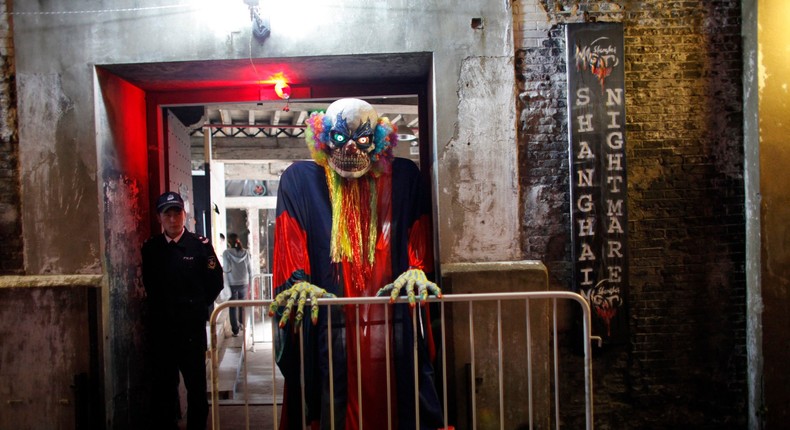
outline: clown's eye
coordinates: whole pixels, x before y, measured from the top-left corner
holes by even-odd
[[[342,146],[346,143],[348,139],[347,136],[337,132],[332,132],[331,134],[331,138],[334,145],[335,146]]]
[[[357,145],[365,147],[370,145],[371,140],[370,136],[361,136],[356,139]]]

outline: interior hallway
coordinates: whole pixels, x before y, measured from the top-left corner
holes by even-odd
[[[229,326],[223,330],[224,338],[220,344],[219,385],[219,404],[220,428],[233,430],[250,428],[263,429],[274,429],[273,412],[281,409],[284,381],[282,375],[277,371],[272,385],[272,354],[273,346],[271,321],[262,308],[255,308],[255,322],[251,327],[248,323],[245,336],[231,337]],[[211,368],[206,371],[209,378],[209,391],[211,388]],[[210,412],[208,429],[211,429],[212,416]],[[180,428],[186,428],[186,423],[182,422]],[[211,404],[211,393],[208,392],[209,401]],[[271,407],[274,401],[277,407]],[[276,397],[272,396],[276,390]]]

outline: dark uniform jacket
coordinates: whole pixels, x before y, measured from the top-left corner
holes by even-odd
[[[142,249],[142,260],[143,282],[148,298],[150,322],[156,337],[164,341],[176,338],[205,349],[207,345],[205,326],[209,309],[223,287],[223,272],[214,250],[208,239],[190,232],[186,230],[177,244],[168,244],[164,234],[155,235],[144,243]]]

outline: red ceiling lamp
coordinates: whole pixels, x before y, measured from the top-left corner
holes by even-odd
[[[291,96],[292,90],[287,78],[282,72],[278,72],[271,76],[266,80],[259,82],[265,85],[269,85],[273,84],[274,91],[277,96],[281,99],[286,100],[286,105],[282,110],[287,112],[290,110],[289,105],[289,101]],[[262,92],[264,91],[262,88]]]
[[[274,88],[276,95],[282,99],[286,100],[290,99],[291,92],[291,88],[288,82],[280,81],[275,84]]]

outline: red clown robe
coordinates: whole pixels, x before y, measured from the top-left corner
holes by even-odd
[[[442,427],[441,407],[434,382],[432,362],[435,355],[427,305],[411,310],[406,304],[386,305],[359,305],[359,325],[357,330],[357,307],[350,306],[321,307],[317,324],[313,326],[306,310],[301,335],[293,329],[293,319],[276,333],[275,344],[278,365],[285,378],[285,394],[282,428],[293,429],[302,428],[302,397],[299,369],[304,366],[304,392],[307,424],[313,428],[330,428],[330,403],[327,315],[331,318],[335,429],[358,430],[360,408],[365,429],[387,429],[387,366],[391,377],[391,409],[393,428],[415,429],[413,334],[412,313],[417,312],[418,364],[421,429]],[[377,200],[375,254],[371,266],[364,254],[354,261],[333,262],[330,256],[332,210],[325,168],[312,162],[296,162],[283,173],[278,189],[273,264],[273,283],[278,293],[301,281],[307,281],[339,297],[372,297],[385,285],[410,268],[419,268],[429,273],[433,267],[428,200],[424,194],[417,166],[410,160],[395,158],[390,172],[340,181],[361,181],[360,206],[368,205],[374,186]],[[390,362],[385,360],[385,335],[390,337]],[[388,326],[384,324],[385,306],[389,306]],[[303,348],[304,363],[300,363],[299,342]],[[358,371],[361,375],[361,397],[358,392]],[[357,335],[361,367],[357,367]],[[361,223],[373,218],[368,214],[360,217]]]

